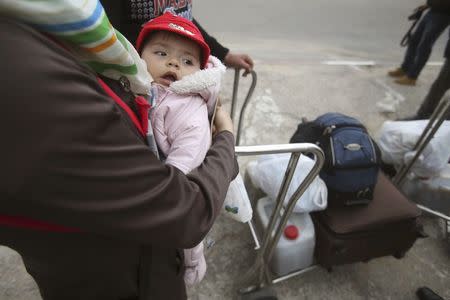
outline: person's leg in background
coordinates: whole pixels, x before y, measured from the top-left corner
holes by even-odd
[[[431,115],[437,106],[444,95],[446,91],[450,89],[450,59],[446,58],[438,76],[433,83],[428,93],[420,107],[417,112],[416,117],[418,119],[428,119]],[[447,119],[450,119],[449,116],[447,116]]]
[[[441,34],[450,23],[450,17],[447,15],[430,11],[424,16],[422,32],[416,48],[414,59],[405,71],[406,75],[394,81],[397,83],[405,85],[415,85],[417,79],[430,56],[434,44]],[[413,41],[417,44],[417,39]],[[416,36],[411,39],[417,38]]]
[[[428,11],[424,17],[420,20],[418,25],[412,34],[407,47],[403,61],[400,67],[394,70],[388,72],[388,75],[392,77],[401,77],[407,74],[410,68],[413,64],[416,56],[417,48],[422,38],[422,36],[425,30],[426,24],[430,19]]]

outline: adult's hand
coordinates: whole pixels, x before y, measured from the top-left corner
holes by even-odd
[[[216,134],[222,131],[229,131],[233,134],[233,123],[230,116],[223,108],[219,103],[216,108],[214,123],[213,134]]]
[[[224,59],[224,63],[226,66],[241,69],[241,68],[246,70],[245,71],[243,75],[244,77],[252,71],[254,63],[250,56],[246,54],[235,54],[230,51],[231,52],[228,52]]]

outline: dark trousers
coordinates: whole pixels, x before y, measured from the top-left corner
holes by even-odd
[[[417,28],[412,35],[405,54],[404,60],[401,67],[410,78],[416,79],[419,75],[430,56],[433,45],[441,34],[450,23],[450,16],[445,14],[437,13],[432,11],[428,11],[419,23]]]
[[[417,113],[418,118],[423,119],[428,119],[431,115],[435,109],[446,92],[446,91],[450,89],[450,59],[446,58],[438,76],[433,83],[425,99],[418,110]],[[447,120],[450,119],[450,115],[447,115]]]

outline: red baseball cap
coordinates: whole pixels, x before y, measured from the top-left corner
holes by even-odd
[[[192,22],[188,20],[183,17],[175,15],[169,12],[167,12],[162,15],[158,17],[151,20],[144,25],[139,34],[136,43],[136,49],[140,54],[142,50],[143,43],[150,34],[155,31],[167,31],[172,32],[185,37],[197,43],[200,47],[202,54],[201,68],[203,69],[206,65],[207,62],[210,55],[210,48],[206,43],[200,31]]]

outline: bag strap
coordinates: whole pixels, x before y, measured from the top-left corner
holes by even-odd
[[[411,37],[411,33],[413,29],[414,29],[416,25],[419,20],[415,20],[409,29],[400,42],[400,46],[403,47],[407,46],[409,43]]]
[[[124,103],[122,99],[100,78],[98,76],[97,79],[100,85],[107,94],[125,111],[128,115],[138,131],[141,135],[145,137],[147,133],[146,129],[134,113],[126,103]],[[147,119],[144,121],[147,122]]]
[[[401,40],[400,42],[400,46],[403,47],[407,46],[409,44],[411,36],[411,34],[418,22],[421,18],[422,14],[425,9],[423,9],[421,5],[414,10],[413,14],[408,17],[409,20],[414,20],[414,21],[410,27],[409,29]]]
[[[41,221],[26,217],[7,215],[0,215],[0,225],[9,227],[30,229],[39,231],[56,232],[81,232],[77,229]]]
[[[101,86],[108,95],[126,112],[138,131],[141,135],[147,142],[149,148],[155,156],[159,159],[161,158],[153,132],[153,130],[149,115],[154,100],[153,95],[149,98],[145,98],[144,96],[139,96],[135,97],[134,102],[136,109],[135,111],[130,108],[104,81],[98,77],[97,79]]]

